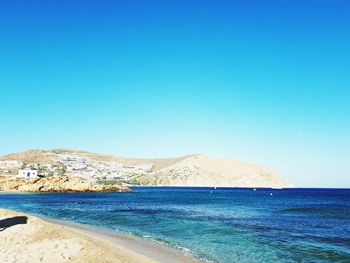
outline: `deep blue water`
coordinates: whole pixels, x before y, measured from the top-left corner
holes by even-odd
[[[77,222],[134,234],[157,240],[172,246],[183,248],[199,258],[215,262],[350,262],[350,190],[340,189],[257,189],[217,188],[151,188],[137,187],[133,193],[95,193],[53,194],[0,194],[0,207],[18,210],[60,219],[65,219]]]

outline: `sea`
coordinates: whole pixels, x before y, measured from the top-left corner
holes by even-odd
[[[211,188],[151,187],[133,187],[134,192],[116,193],[58,193],[0,194],[0,207],[21,211],[50,218],[70,221],[112,231],[127,233],[140,237],[153,240],[181,250],[188,255],[209,262],[350,262],[350,189],[287,189]]]

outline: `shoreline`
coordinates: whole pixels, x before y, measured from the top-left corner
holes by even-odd
[[[0,259],[4,262],[11,262],[15,260],[11,256],[15,257],[20,253],[22,257],[26,253],[22,253],[17,249],[13,250],[10,243],[13,242],[23,250],[29,250],[33,245],[30,240],[18,240],[18,234],[22,233],[21,237],[25,236],[26,231],[33,232],[33,227],[40,230],[37,234],[41,237],[39,241],[42,247],[46,250],[40,259],[41,262],[50,262],[53,254],[67,255],[60,259],[59,255],[56,262],[65,262],[68,254],[75,254],[68,257],[70,262],[127,262],[144,263],[159,262],[179,263],[181,262],[188,263],[203,262],[189,255],[185,255],[184,251],[166,245],[160,242],[132,235],[132,234],[110,231],[93,226],[78,223],[71,221],[56,219],[51,218],[19,211],[0,208],[0,224],[5,218],[24,217],[28,218],[29,223],[12,226],[0,232],[2,239],[0,239],[1,248]],[[60,247],[65,242],[72,240],[76,240],[66,249],[47,249],[48,244],[44,242],[51,242],[55,238],[56,246]],[[58,232],[62,235],[51,236],[50,232]],[[11,235],[10,231],[14,232],[16,227],[19,231],[17,234]],[[78,251],[74,251],[74,244],[79,247]],[[3,258],[4,254],[8,254],[9,258]],[[4,238],[3,233],[10,235]],[[45,252],[48,258],[45,261]],[[94,246],[88,243],[94,243]],[[29,260],[27,257],[24,261]],[[67,244],[63,245],[66,248]]]
[[[83,233],[92,237],[110,241],[119,246],[121,246],[136,252],[136,253],[141,254],[154,260],[162,262],[166,259],[166,262],[173,263],[179,262],[192,263],[196,263],[203,262],[198,259],[194,258],[189,255],[185,255],[184,251],[181,250],[174,247],[171,247],[159,241],[149,239],[145,237],[141,237],[128,233],[121,232],[114,230],[110,230],[106,228],[101,228],[94,226],[79,223],[72,221],[59,219],[55,219],[41,216],[36,216],[41,219],[48,222],[56,224],[61,225],[79,233]]]

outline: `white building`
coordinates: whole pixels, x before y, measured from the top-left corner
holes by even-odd
[[[28,178],[34,178],[38,177],[37,172],[37,170],[27,169],[22,169],[18,171],[18,173],[17,177]]]

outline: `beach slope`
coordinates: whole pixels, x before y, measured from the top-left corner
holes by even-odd
[[[125,247],[122,239],[114,237],[105,237],[91,231],[63,225],[50,222],[37,217],[4,209],[0,209],[0,262],[46,262],[50,263],[69,262],[99,263],[108,262],[143,262],[147,263],[156,262],[162,262],[162,257],[171,257],[173,262],[191,262],[193,261],[170,250],[163,250],[160,246],[158,251],[153,252],[159,258],[153,257],[152,252],[148,254],[136,252],[137,246],[130,246],[131,241],[125,241]],[[150,245],[145,240],[145,248]],[[156,250],[156,243],[153,247],[153,251]],[[138,238],[139,243],[144,241]],[[172,255],[168,254],[175,253]]]

